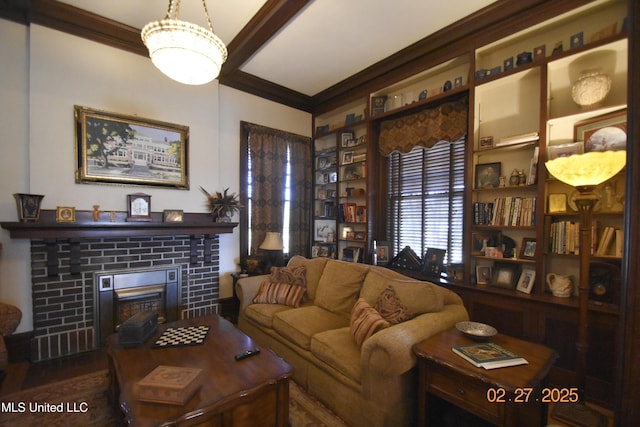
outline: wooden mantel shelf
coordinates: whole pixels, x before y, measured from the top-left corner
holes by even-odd
[[[43,210],[38,222],[0,222],[1,227],[10,232],[11,238],[43,239],[75,239],[132,236],[200,235],[213,235],[227,233],[231,233],[238,224],[233,222],[214,222],[210,215],[203,213],[185,213],[183,222],[163,222],[162,213],[152,213],[152,220],[148,222],[126,222],[126,212],[113,212],[113,222],[111,212],[102,212],[99,216],[98,221],[93,221],[93,211],[76,211],[76,222],[57,222],[55,218],[56,212],[52,210]]]
[[[196,264],[199,260],[199,253],[198,246],[203,235],[203,261],[209,263],[213,261],[213,255],[211,249],[212,235],[231,233],[238,224],[231,222],[215,222],[210,215],[203,213],[183,213],[183,222],[163,222],[163,213],[151,213],[151,221],[126,222],[127,212],[100,212],[96,221],[93,217],[93,211],[76,211],[76,217],[74,222],[56,222],[56,211],[48,210],[41,210],[39,221],[29,222],[0,222],[1,227],[9,231],[11,238],[22,238],[34,240],[44,240],[47,246],[47,270],[50,277],[58,274],[58,240],[69,240],[71,253],[70,274],[81,274],[80,241],[84,239],[117,237],[170,236],[190,236],[190,264]]]

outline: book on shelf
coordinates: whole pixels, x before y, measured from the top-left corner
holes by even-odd
[[[507,350],[500,346],[494,343],[477,343],[468,345],[457,345],[452,347],[452,351],[475,366],[490,370],[491,369],[528,364],[527,360],[520,356]]]
[[[521,134],[513,135],[500,138],[501,139],[495,143],[496,147],[500,147],[505,146],[512,145],[520,143],[531,142],[538,140],[539,136],[538,132],[529,132]]]
[[[606,226],[603,231],[596,252],[596,256],[604,256],[609,253],[609,249],[611,245],[614,241],[614,237],[616,236],[616,229],[610,226]]]
[[[534,149],[534,152],[530,162],[530,168],[527,183],[527,185],[532,185],[536,184],[537,176],[537,169],[539,153],[539,148],[537,145]]]

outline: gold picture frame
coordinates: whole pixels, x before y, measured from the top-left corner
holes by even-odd
[[[76,222],[76,216],[75,207],[59,206],[56,209],[56,222]]]
[[[74,109],[76,141],[76,182],[87,184],[99,183],[106,184],[123,184],[168,187],[178,189],[189,189],[188,156],[189,130],[187,126],[93,109],[76,105]]]

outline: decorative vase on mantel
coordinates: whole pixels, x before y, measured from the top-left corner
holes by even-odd
[[[229,188],[225,189],[224,192],[216,192],[210,193],[202,187],[200,187],[201,191],[206,195],[207,199],[206,206],[213,218],[214,222],[220,222],[222,223],[231,222],[231,218],[235,212],[239,212],[241,206],[239,202],[239,195],[228,192]]]

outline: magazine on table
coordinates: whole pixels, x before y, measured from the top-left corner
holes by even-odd
[[[481,367],[485,369],[492,369],[504,367],[528,364],[527,360],[509,351],[494,343],[479,343],[475,344],[453,346],[452,351],[477,367]]]

